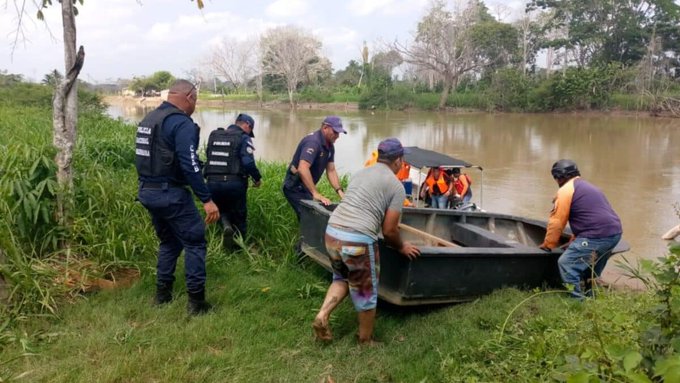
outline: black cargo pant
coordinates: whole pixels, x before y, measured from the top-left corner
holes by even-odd
[[[209,180],[207,185],[210,190],[213,200],[219,209],[220,215],[228,220],[234,230],[237,231],[245,238],[247,231],[247,178],[224,181],[213,181]]]

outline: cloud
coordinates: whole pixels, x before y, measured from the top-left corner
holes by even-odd
[[[391,0],[351,0],[347,7],[349,11],[357,15],[362,16],[366,16],[378,11],[382,10],[391,5],[395,1]]]
[[[173,30],[171,23],[155,23],[151,28],[145,35],[146,39],[157,42],[167,42],[172,40],[173,36],[170,32]]]
[[[427,6],[429,0],[404,0],[395,2],[390,6],[382,8],[382,14],[390,16],[401,15],[418,14],[424,10]]]
[[[406,15],[420,12],[427,4],[427,0],[351,0],[347,6],[347,9],[354,14],[358,16],[366,16],[374,14],[378,14],[390,16],[401,15]]]
[[[298,17],[303,15],[307,12],[308,8],[308,3],[304,0],[278,0],[267,6],[265,12],[269,17],[278,18],[285,18]]]
[[[318,37],[322,42],[324,46],[329,46],[358,47],[357,49],[360,49],[359,39],[359,34],[356,30],[346,27],[337,27],[335,28],[321,28],[313,30],[314,35]]]

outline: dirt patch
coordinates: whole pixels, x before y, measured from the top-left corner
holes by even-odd
[[[55,279],[55,283],[63,285],[69,289],[79,291],[85,293],[129,287],[137,281],[140,277],[140,271],[135,268],[119,268],[105,271],[102,273],[99,266],[89,261],[86,260],[75,263],[71,263],[70,267],[63,265],[56,266],[57,272]]]

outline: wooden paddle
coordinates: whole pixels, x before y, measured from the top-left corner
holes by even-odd
[[[401,223],[400,222],[399,228],[405,231],[410,233],[415,234],[421,237],[446,247],[460,247],[460,246],[451,242],[445,240],[441,238],[423,231],[411,226]]]

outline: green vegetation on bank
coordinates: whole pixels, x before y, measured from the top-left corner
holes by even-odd
[[[372,50],[364,43],[360,57],[349,61],[345,67],[334,72],[321,50],[322,41],[296,28],[269,29],[270,38],[259,38],[259,48],[266,53],[249,67],[240,65],[249,55],[252,42],[246,46],[227,40],[213,52],[212,67],[219,76],[208,81],[214,92],[247,94],[249,89],[260,89],[259,95],[268,94],[291,104],[309,102],[357,102],[361,109],[426,109],[466,108],[486,111],[537,112],[584,110],[619,110],[646,111],[656,115],[680,116],[680,3],[664,0],[635,1],[605,0],[598,1],[566,0],[560,1],[526,0],[523,15],[504,16],[500,8],[490,9],[484,1],[468,1],[454,6],[443,0],[434,0],[427,4],[421,18],[413,28],[413,39],[382,44],[380,48]],[[304,50],[279,52],[277,48],[303,45],[311,48]],[[221,51],[230,51],[230,56],[220,55]]]
[[[81,113],[75,161],[76,176],[73,230],[68,238],[55,224],[50,213],[54,203],[54,172],[49,108],[8,103],[0,106],[0,188],[0,275],[3,279],[0,290],[10,296],[0,307],[0,381],[89,382],[145,381],[316,382],[322,381],[427,382],[621,381],[626,382],[676,381],[680,375],[680,284],[677,255],[668,256],[661,264],[644,263],[643,267],[652,274],[649,292],[601,292],[597,298],[580,303],[565,298],[563,293],[504,289],[466,304],[404,309],[380,304],[376,332],[383,345],[372,349],[355,345],[356,316],[350,303],[344,302],[331,319],[336,340],[328,346],[314,342],[310,325],[331,277],[315,263],[296,261],[293,251],[297,230],[296,221],[280,190],[285,164],[261,163],[263,186],[248,193],[251,232],[243,249],[228,255],[222,250],[216,225],[209,228],[207,297],[217,306],[212,314],[194,318],[186,317],[181,261],[175,286],[176,301],[164,308],[151,307],[157,243],[147,212],[134,200],[137,182],[134,167],[134,127],[90,111]],[[107,276],[119,268],[138,268],[142,278],[129,288],[82,294],[87,277]],[[71,253],[59,253],[54,242],[67,239],[72,243]],[[36,94],[50,89],[35,85]],[[0,94],[18,90],[0,87]]]
[[[468,109],[486,111],[525,112],[581,111],[596,110],[615,110],[649,112],[660,112],[668,109],[667,102],[674,106],[680,99],[680,83],[670,81],[660,82],[656,86],[664,89],[655,93],[637,91],[633,88],[638,74],[635,69],[625,69],[614,65],[606,68],[571,68],[548,75],[544,73],[525,74],[513,68],[500,70],[475,81],[463,80],[449,95],[445,104],[447,108]],[[360,89],[346,86],[318,85],[302,87],[294,98],[299,103],[358,103],[359,109],[380,109],[403,110],[407,109],[438,110],[440,92],[437,86],[431,89],[404,81],[393,80],[384,73],[378,72],[379,80],[371,81],[370,77],[365,87]],[[199,97],[204,100],[243,101],[252,102],[261,100],[256,93],[242,92],[228,93],[223,95],[206,92]],[[265,91],[262,96],[262,102],[287,102],[288,94]]]

